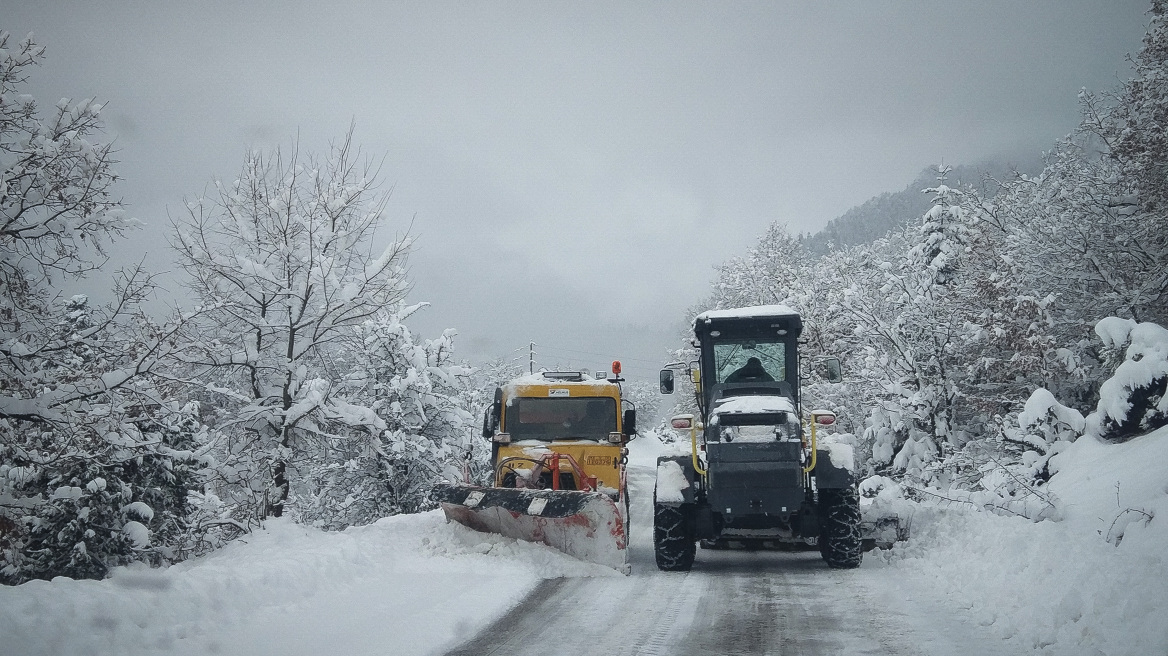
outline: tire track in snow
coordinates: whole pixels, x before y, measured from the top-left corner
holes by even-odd
[[[725,654],[797,656],[810,655],[930,656],[999,653],[1000,644],[949,613],[930,596],[903,587],[899,581],[876,570],[831,570],[815,552],[761,552],[700,550],[691,573],[658,572],[653,558],[651,512],[653,470],[630,468],[633,521],[630,549],[632,576],[588,579],[558,579],[541,582],[524,601],[469,641],[449,653],[454,656],[491,655],[545,656],[558,653],[609,654],[620,656],[708,656]]]
[[[638,656],[671,656],[678,653],[678,640],[692,623],[705,587],[699,578],[684,573],[680,587],[668,586],[673,597],[668,606],[656,620],[651,623],[655,628],[647,637],[630,650],[617,650],[621,654],[634,654]]]

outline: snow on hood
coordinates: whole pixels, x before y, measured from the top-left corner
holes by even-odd
[[[718,401],[712,411],[713,415],[743,414],[794,413],[795,409],[790,398],[785,396],[761,395],[745,395],[732,397]]]
[[[695,323],[721,319],[756,317],[799,317],[799,312],[785,305],[763,305],[721,310],[712,310],[704,312],[695,317]]]

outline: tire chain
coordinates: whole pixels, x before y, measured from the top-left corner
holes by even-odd
[[[862,547],[860,530],[861,516],[857,491],[853,488],[819,490],[819,510],[821,530],[820,549],[824,561],[832,568],[858,568],[862,559]]]
[[[688,534],[685,514],[682,509],[658,504],[654,502],[654,550],[657,567],[664,571],[687,571],[691,568],[695,554],[695,545],[692,537]]]

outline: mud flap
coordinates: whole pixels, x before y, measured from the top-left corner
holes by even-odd
[[[582,560],[611,567],[625,574],[629,574],[626,526],[622,510],[608,494],[594,492],[490,488],[442,483],[435,487],[432,498],[439,503],[447,519],[481,532],[495,533],[519,540],[542,543]]]

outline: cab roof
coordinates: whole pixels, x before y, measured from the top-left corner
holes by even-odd
[[[503,387],[504,394],[509,397],[520,396],[548,396],[547,390],[551,388],[569,389],[569,396],[608,396],[620,398],[620,386],[615,382],[604,379],[597,379],[579,372],[541,372],[522,376],[511,381]]]
[[[760,331],[769,333],[776,328],[786,332],[781,333],[797,338],[803,329],[800,313],[786,305],[762,305],[720,310],[705,311],[695,317],[693,327],[694,333],[699,336],[717,331],[723,331],[731,333],[754,333]]]
[[[718,310],[711,310],[703,312],[695,317],[695,322],[707,323],[714,320],[744,318],[760,318],[789,317],[800,318],[799,312],[787,306],[779,304],[780,305],[766,305]]]

